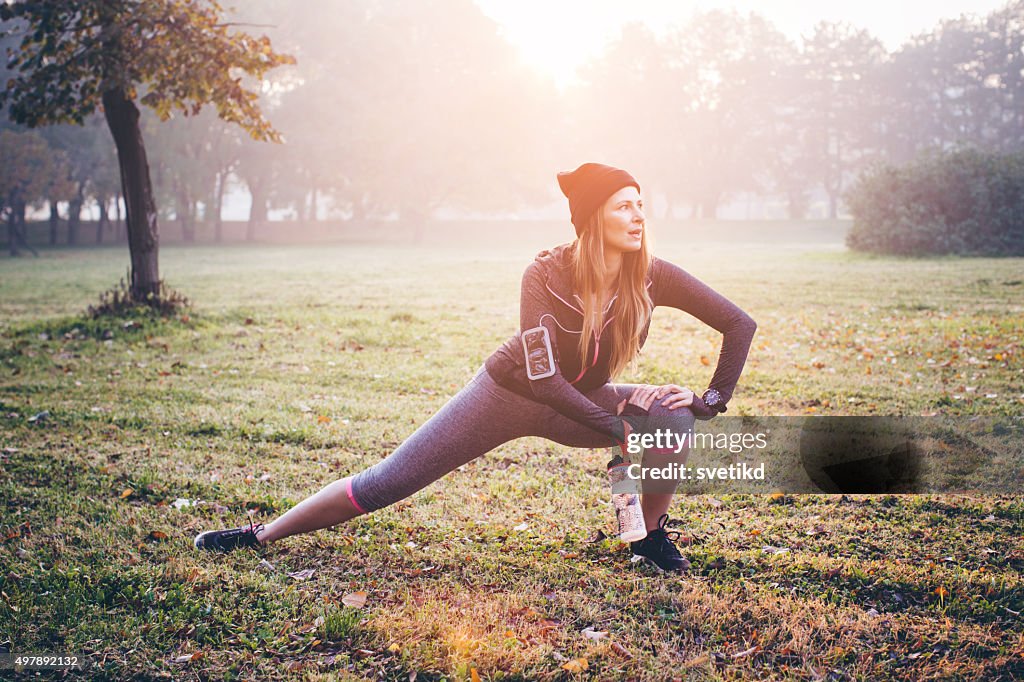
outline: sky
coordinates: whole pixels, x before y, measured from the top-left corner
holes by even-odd
[[[605,43],[617,38],[621,25],[642,20],[658,35],[672,25],[683,24],[694,11],[733,7],[742,13],[755,12],[767,18],[784,33],[797,41],[802,34],[809,34],[817,21],[843,21],[868,30],[892,51],[912,35],[932,30],[941,19],[970,14],[984,15],[1006,5],[1006,0],[934,0],[907,2],[888,0],[729,0],[608,0],[474,0],[483,12],[499,23],[506,38],[521,50],[523,58],[530,65],[551,75],[560,87],[572,83],[574,68],[603,51]]]

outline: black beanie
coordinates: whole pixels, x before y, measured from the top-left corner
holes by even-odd
[[[569,201],[572,222],[575,228],[577,236],[581,235],[593,213],[602,206],[605,201],[616,192],[624,187],[632,185],[640,191],[639,183],[627,171],[597,163],[584,163],[575,170],[557,173],[557,177],[560,188]]]

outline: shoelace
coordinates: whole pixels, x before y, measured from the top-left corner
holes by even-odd
[[[250,526],[248,530],[251,534],[256,543],[258,547],[259,543],[260,545],[258,535],[264,528],[264,523],[254,524],[253,517],[249,517]]]
[[[258,533],[264,530],[264,523],[255,524],[251,516],[249,519],[249,528],[242,527],[226,532],[221,535],[220,541],[215,540],[215,544],[221,544],[226,541],[249,546],[259,546]],[[245,536],[251,536],[253,540],[252,544]]]
[[[681,558],[681,555],[673,542],[681,537],[681,533],[677,531],[667,529],[667,525],[669,518],[668,514],[664,514],[659,517],[658,530],[662,530],[661,549],[673,558]]]
[[[263,530],[263,523],[257,523],[253,526],[253,518],[251,515],[249,518],[249,530],[258,543],[259,541],[259,535]],[[677,536],[679,535],[677,531]]]

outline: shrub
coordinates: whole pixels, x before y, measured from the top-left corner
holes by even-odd
[[[928,152],[907,166],[878,165],[862,174],[845,197],[855,220],[846,242],[853,249],[870,252],[903,255],[953,254],[979,256],[1024,256],[1024,154],[995,154],[970,148],[946,152]]]
[[[100,294],[98,305],[89,305],[87,312],[90,318],[111,317],[150,317],[154,315],[161,317],[173,316],[180,311],[191,306],[190,301],[181,293],[166,286],[162,279],[159,283],[159,296],[140,301],[135,299],[127,282],[131,280],[129,274],[112,288]]]

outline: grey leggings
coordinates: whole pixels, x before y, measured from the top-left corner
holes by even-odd
[[[570,419],[544,404],[526,398],[496,383],[482,366],[468,384],[386,458],[352,477],[347,488],[348,497],[356,507],[365,513],[385,507],[409,496],[437,480],[447,473],[506,442],[525,436],[540,436],[570,447],[593,448],[613,447],[615,443],[607,436]],[[608,383],[585,394],[595,403],[614,413],[617,404],[630,395],[637,385]],[[689,408],[666,409],[656,400],[650,410],[650,416],[681,432],[692,429],[694,418]]]

